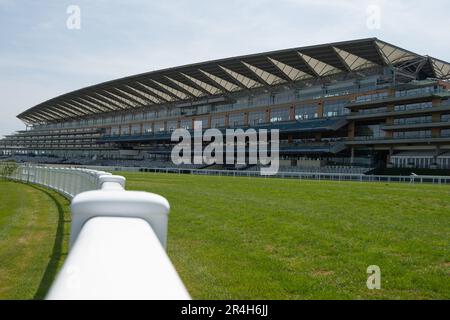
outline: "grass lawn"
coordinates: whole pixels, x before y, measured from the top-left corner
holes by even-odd
[[[171,205],[168,247],[170,256],[193,298],[198,299],[369,299],[377,298],[400,299],[450,299],[450,186],[313,181],[164,174],[123,173],[127,178],[127,189],[143,190],[157,193],[166,197]],[[381,269],[381,290],[368,290],[366,286],[368,265],[378,265]],[[50,213],[46,219],[55,219]]]
[[[0,299],[43,299],[66,255],[69,225],[68,201],[58,194],[52,191],[34,186],[0,180]]]

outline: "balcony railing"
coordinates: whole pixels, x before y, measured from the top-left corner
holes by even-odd
[[[406,94],[401,94],[393,96],[392,95],[375,97],[371,99],[364,101],[353,100],[346,106],[350,108],[368,106],[372,105],[374,106],[390,102],[394,103],[398,101],[406,101],[412,99],[418,100],[430,98],[434,96],[441,97],[441,98],[450,96],[450,92],[437,89],[429,89],[431,90],[426,90],[408,93]]]

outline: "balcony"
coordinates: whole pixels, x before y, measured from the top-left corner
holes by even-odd
[[[331,118],[322,118],[310,120],[298,121],[284,121],[259,124],[255,126],[245,126],[233,128],[234,127],[224,127],[218,128],[224,135],[227,129],[241,129],[245,130],[251,128],[258,130],[259,129],[275,130],[277,129],[282,133],[306,133],[330,131],[335,131],[343,127],[348,123],[345,117],[335,117]],[[105,135],[99,139],[99,143],[118,142],[131,142],[165,140],[170,140],[173,131],[162,131],[155,133],[124,135]],[[193,131],[189,130],[192,135]]]
[[[436,112],[441,112],[450,111],[450,104],[447,103],[445,104],[442,103],[441,105],[427,108],[395,111],[369,112],[353,112],[347,116],[347,120],[358,120],[365,119],[363,120],[382,119],[388,117],[408,115],[423,114],[430,114]]]
[[[430,121],[426,122],[420,122],[412,123],[396,124],[380,126],[382,130],[399,130],[408,129],[406,130],[415,129],[438,128],[450,128],[450,123],[449,121],[445,121],[433,122]]]
[[[347,145],[372,145],[395,144],[425,144],[446,142],[450,142],[450,135],[442,135],[438,137],[426,136],[399,137],[374,137],[370,136],[364,137],[356,137],[346,142]]]
[[[284,143],[280,144],[280,154],[322,154],[324,153],[335,154],[346,149],[345,141],[336,141],[334,142],[316,142],[294,143]]]
[[[390,96],[378,99],[375,99],[367,101],[363,101],[359,102],[357,101],[349,103],[346,107],[352,110],[367,109],[381,107],[390,104],[402,105],[412,103],[417,103],[430,101],[434,98],[443,98],[450,97],[450,92],[432,91],[430,92],[421,92],[416,94],[397,96]]]

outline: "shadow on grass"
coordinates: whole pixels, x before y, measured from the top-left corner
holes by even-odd
[[[62,256],[68,253],[63,252],[64,240],[64,224],[70,221],[64,220],[64,209],[60,202],[51,192],[44,188],[34,185],[30,184],[30,186],[46,194],[55,204],[57,208],[58,212],[58,221],[55,239],[53,246],[51,255],[43,276],[41,280],[38,288],[33,298],[33,299],[38,300],[44,299],[49,289],[55,278],[58,271],[59,264]]]

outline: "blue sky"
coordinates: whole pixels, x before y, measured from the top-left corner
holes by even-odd
[[[25,127],[15,118],[17,114],[41,102],[63,93],[111,79],[163,68],[213,59],[307,45],[370,37],[376,37],[421,54],[428,54],[450,62],[450,40],[448,34],[448,15],[450,4],[449,0],[409,1],[391,0],[387,1],[343,0],[246,0],[242,1],[164,0],[159,1],[145,0],[38,1],[24,0],[0,0],[0,136]],[[81,30],[69,30],[65,24],[69,16],[66,12],[68,5],[78,5],[81,10]],[[369,5],[380,9],[380,29],[367,27]]]

